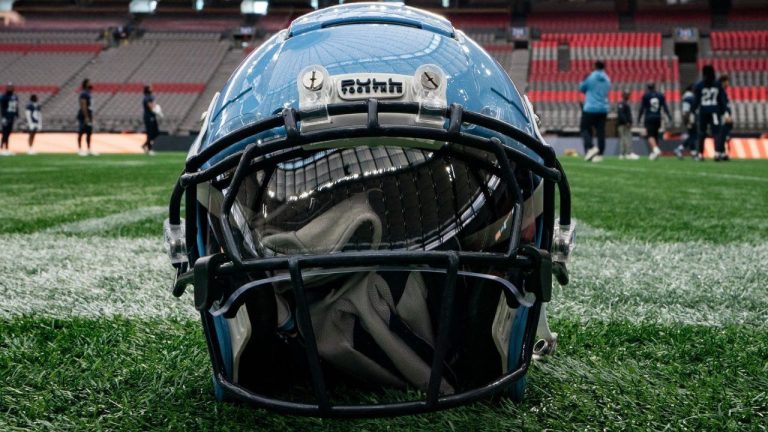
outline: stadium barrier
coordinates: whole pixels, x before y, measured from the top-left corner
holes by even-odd
[[[113,134],[107,133],[93,133],[91,149],[100,154],[133,154],[142,153],[142,145],[146,139],[146,135],[142,133]],[[77,153],[77,133],[40,133],[36,135],[33,149],[38,153]],[[25,154],[28,148],[28,133],[13,133],[10,138],[9,143],[10,150],[18,154]],[[83,137],[83,146],[85,146],[85,137]]]
[[[100,154],[142,154],[142,145],[145,141],[145,133],[135,133],[116,134],[111,133],[97,133],[92,135],[92,150]],[[41,133],[36,136],[34,150],[39,153],[76,154],[77,150],[77,133]],[[768,159],[768,138],[732,138],[729,143],[729,154],[732,159]],[[155,151],[188,151],[195,137],[191,136],[161,135],[155,142]],[[583,146],[581,138],[571,137],[547,136],[548,143],[554,147],[558,155],[574,151],[581,155]],[[27,134],[19,132],[11,135],[10,150],[18,154],[27,152]],[[661,142],[663,153],[668,156],[673,155],[672,150],[682,141],[680,136],[673,138],[669,137]],[[633,143],[634,152],[641,155],[647,155],[647,146],[644,137],[635,136]],[[607,138],[606,156],[614,156],[618,154],[618,138]],[[710,138],[705,141],[705,158],[711,158],[714,154],[714,141]]]

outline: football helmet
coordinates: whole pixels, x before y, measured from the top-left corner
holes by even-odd
[[[544,143],[528,99],[520,96],[502,67],[477,44],[438,15],[393,3],[356,3],[316,11],[299,18],[249,55],[211,102],[172,195],[164,239],[177,274],[172,292],[179,296],[192,285],[213,367],[214,390],[218,399],[237,399],[284,413],[326,416],[373,416],[411,414],[454,406],[498,393],[521,399],[532,354],[552,352],[557,337],[549,331],[542,305],[550,300],[553,274],[565,284],[573,236],[568,182],[552,148]],[[559,222],[555,218],[556,186],[559,191]]]

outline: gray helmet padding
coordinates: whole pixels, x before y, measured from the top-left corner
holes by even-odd
[[[377,249],[382,237],[382,224],[379,218],[369,205],[367,195],[361,193],[355,195],[331,208],[297,231],[283,232],[264,237],[261,242],[263,246],[277,253],[286,253],[333,252],[341,250],[360,227],[366,223],[371,225],[373,233],[371,240],[371,249]]]
[[[346,279],[332,278],[330,283],[345,281],[340,287],[330,289],[326,296],[310,305],[310,313],[320,356],[334,366],[359,380],[403,388],[407,382],[421,389],[427,389],[431,367],[398,336],[390,330],[390,320],[393,314],[397,315],[413,334],[433,347],[434,338],[426,301],[427,290],[421,275],[412,271],[407,279],[404,291],[396,305],[388,283],[375,272],[363,272]],[[379,217],[369,206],[367,194],[359,193],[334,206],[297,231],[278,233],[262,238],[262,245],[274,251],[291,251],[295,253],[307,253],[320,247],[331,253],[341,250],[362,224],[369,223],[373,228],[372,249],[377,248],[381,238],[382,227]],[[355,348],[354,328],[357,321],[396,366],[399,377]],[[453,389],[444,379],[440,386],[443,393],[453,393]]]
[[[355,348],[354,327],[356,319],[394,364],[398,372],[412,385],[425,391],[429,382],[431,367],[399,337],[390,330],[390,320],[393,314],[397,314],[413,333],[432,346],[434,339],[426,302],[427,290],[421,275],[413,271],[408,277],[402,298],[396,306],[388,283],[378,274],[370,272],[356,275],[339,288],[331,290],[325,298],[311,305],[310,310],[318,348],[321,357],[346,373],[365,382],[404,387],[402,379],[380,365]],[[443,378],[440,388],[441,393],[450,394],[455,391]]]

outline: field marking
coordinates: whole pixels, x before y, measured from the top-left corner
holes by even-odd
[[[49,233],[86,234],[91,234],[108,231],[108,230],[147,219],[159,217],[165,215],[168,211],[167,207],[154,206],[156,207],[144,207],[119,213],[112,214],[101,218],[93,218],[64,224],[52,227],[43,232]],[[158,225],[158,239],[162,228]]]
[[[197,316],[191,304],[191,295],[176,300],[169,292],[173,271],[162,248],[161,238],[130,238],[78,237],[48,233],[0,235],[0,249],[5,252],[4,259],[0,260],[0,317],[9,317],[27,314],[56,317],[82,316],[93,317],[119,315],[131,317],[174,317],[193,318]]]
[[[677,323],[716,326],[735,324],[764,328],[768,327],[768,268],[758,264],[768,262],[768,243],[746,244],[739,243],[713,244],[702,242],[657,243],[629,240],[612,240],[609,233],[580,224],[577,229],[577,244],[571,265],[571,284],[565,287],[556,286],[550,310],[553,316],[573,317],[584,320],[627,320],[633,322],[646,322]]]
[[[3,167],[0,171],[0,177],[8,175],[9,176],[19,174],[26,174],[34,172],[45,172],[62,171],[58,168],[47,166],[36,166],[34,167]]]
[[[611,233],[579,223],[577,245],[571,265],[571,284],[563,288],[556,286],[550,310],[552,315],[585,320],[628,320],[634,322],[686,323],[713,326],[741,324],[764,328],[768,325],[768,269],[756,264],[768,262],[768,243],[745,244],[741,243],[715,244],[700,242],[658,243],[614,238]],[[173,298],[168,291],[173,273],[161,245],[161,235],[145,238],[107,238],[98,234],[125,224],[165,214],[165,207],[146,207],[112,215],[61,225],[39,233],[0,235],[0,248],[9,259],[0,259],[0,317],[34,314],[53,317],[120,315],[139,317],[198,317],[190,304],[190,294],[181,300]]]
[[[676,170],[658,171],[637,167],[625,167],[611,166],[595,163],[590,163],[590,168],[610,170],[620,171],[643,172],[652,172],[665,175],[688,176],[695,176],[711,178],[717,178],[763,182],[768,182],[768,177],[745,176],[743,175],[706,172],[674,171]]]

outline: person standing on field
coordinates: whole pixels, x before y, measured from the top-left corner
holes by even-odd
[[[671,123],[672,119],[666,103],[664,95],[656,90],[655,83],[652,82],[647,84],[647,90],[642,99],[638,121],[642,121],[645,116],[644,126],[646,130],[647,141],[650,148],[649,159],[653,160],[657,159],[661,152],[659,147],[660,133],[662,122],[662,116],[661,111],[663,110],[666,115],[668,122]]]
[[[585,160],[589,161],[598,162],[602,160],[602,156],[605,150],[605,124],[609,107],[608,96],[611,85],[611,81],[605,70],[605,65],[601,60],[594,63],[594,69],[579,85],[579,91],[585,94],[585,100],[582,111],[580,130],[584,142]],[[593,128],[597,137],[598,147],[593,146]]]
[[[728,98],[721,84],[716,78],[716,72],[712,65],[708,64],[703,66],[702,71],[702,79],[694,85],[694,103],[691,111],[698,111],[698,150],[696,160],[703,160],[704,144],[709,132],[715,140],[717,145],[720,141],[719,138],[723,121],[723,116],[728,110]],[[724,149],[715,148],[715,161],[722,160]]]
[[[145,153],[149,155],[154,155],[153,145],[155,140],[159,134],[158,117],[161,112],[159,105],[155,101],[150,84],[144,87],[144,96],[142,104],[143,108],[143,118],[145,126],[146,136],[146,141],[142,147]]]
[[[42,130],[42,116],[37,95],[34,94],[30,96],[30,101],[26,108],[26,117],[28,132],[28,149],[27,153],[31,155],[37,154],[33,149],[34,140],[37,133]]]
[[[85,79],[82,83],[82,88],[78,100],[78,112],[77,116],[78,124],[78,152],[80,156],[97,155],[96,153],[91,151],[91,138],[93,130],[93,114],[91,106],[91,94],[92,86],[89,79]],[[86,140],[87,150],[82,150],[82,138],[85,134]]]
[[[725,99],[728,101],[723,116],[723,124],[721,128],[719,136],[716,139],[716,149],[719,149],[720,154],[720,158],[715,157],[715,161],[729,161],[728,149],[732,131],[734,125],[732,115],[732,107],[729,99],[727,95],[728,89],[730,85],[730,79],[728,74],[722,74],[718,79],[722,87],[725,94]]]
[[[0,155],[5,156],[10,156],[14,154],[9,149],[9,141],[15,120],[18,116],[19,106],[18,97],[15,93],[15,86],[11,83],[7,83],[6,91],[0,98],[0,121],[2,124],[2,137],[0,141]]]
[[[617,121],[620,149],[619,159],[626,159],[635,160],[639,158],[632,150],[632,132],[631,130],[633,122],[631,109],[629,103],[630,94],[627,90],[622,93],[622,100],[617,106]]]
[[[697,137],[698,131],[696,117],[695,113],[692,109],[695,99],[693,91],[693,85],[689,85],[685,90],[682,96],[681,107],[682,117],[683,123],[687,130],[687,134],[685,140],[675,149],[675,153],[678,159],[683,159],[684,151],[688,149],[692,157],[696,158],[698,153],[697,146]]]

